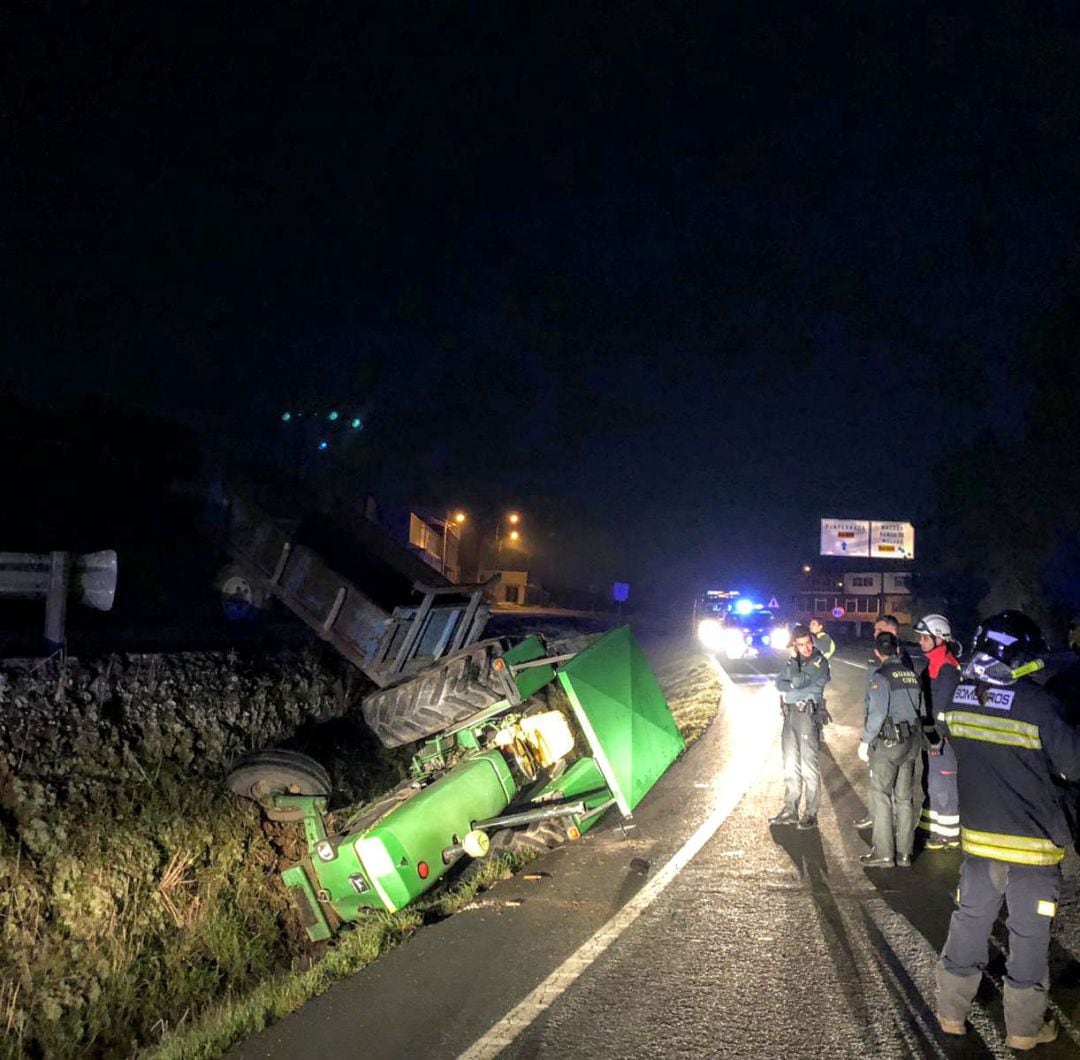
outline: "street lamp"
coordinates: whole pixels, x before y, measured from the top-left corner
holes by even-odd
[[[515,528],[509,531],[508,536],[510,541],[517,543],[521,537],[520,531],[516,528],[521,522],[521,515],[517,512],[508,512],[497,524],[496,528],[495,541],[497,555],[501,556],[502,547],[503,521]]]

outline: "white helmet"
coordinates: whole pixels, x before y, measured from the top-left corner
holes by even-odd
[[[918,634],[924,634],[944,640],[950,640],[952,635],[951,625],[948,619],[940,614],[929,614],[920,619],[913,627],[913,631]]]

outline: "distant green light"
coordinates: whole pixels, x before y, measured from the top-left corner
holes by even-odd
[[[328,418],[331,421],[335,421],[339,418],[339,414],[336,410],[329,413]]]
[[[290,422],[292,418],[292,412],[287,411],[282,414],[281,418],[282,422]]]
[[[361,420],[358,418],[353,418],[350,423],[350,427],[353,429],[357,429],[361,427]]]
[[[323,440],[318,443],[318,449],[321,451],[325,451],[328,447],[328,441]]]

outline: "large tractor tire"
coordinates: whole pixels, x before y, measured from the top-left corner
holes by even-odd
[[[258,802],[269,820],[286,822],[303,820],[303,812],[295,809],[274,809],[270,801],[275,794],[288,794],[330,796],[331,780],[326,770],[313,759],[300,753],[281,749],[270,749],[247,754],[234,763],[226,778],[226,786],[236,794]]]
[[[493,668],[494,661],[501,656],[501,641],[494,639],[476,643],[443,659],[403,682],[368,695],[361,704],[365,720],[384,746],[392,748],[434,735],[482,710],[505,697],[505,691]]]

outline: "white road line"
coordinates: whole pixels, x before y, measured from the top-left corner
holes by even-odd
[[[642,888],[625,906],[506,1015],[462,1054],[460,1060],[485,1060],[499,1055],[573,984],[655,901],[708,842],[735,809],[765,763],[775,735],[772,730],[758,728],[756,735],[759,741],[754,753],[736,755],[717,779],[719,784],[713,809],[705,820],[671,859]]]
[[[833,661],[845,663],[845,664],[865,671],[868,670],[868,664],[864,663],[853,662],[836,656]]]

